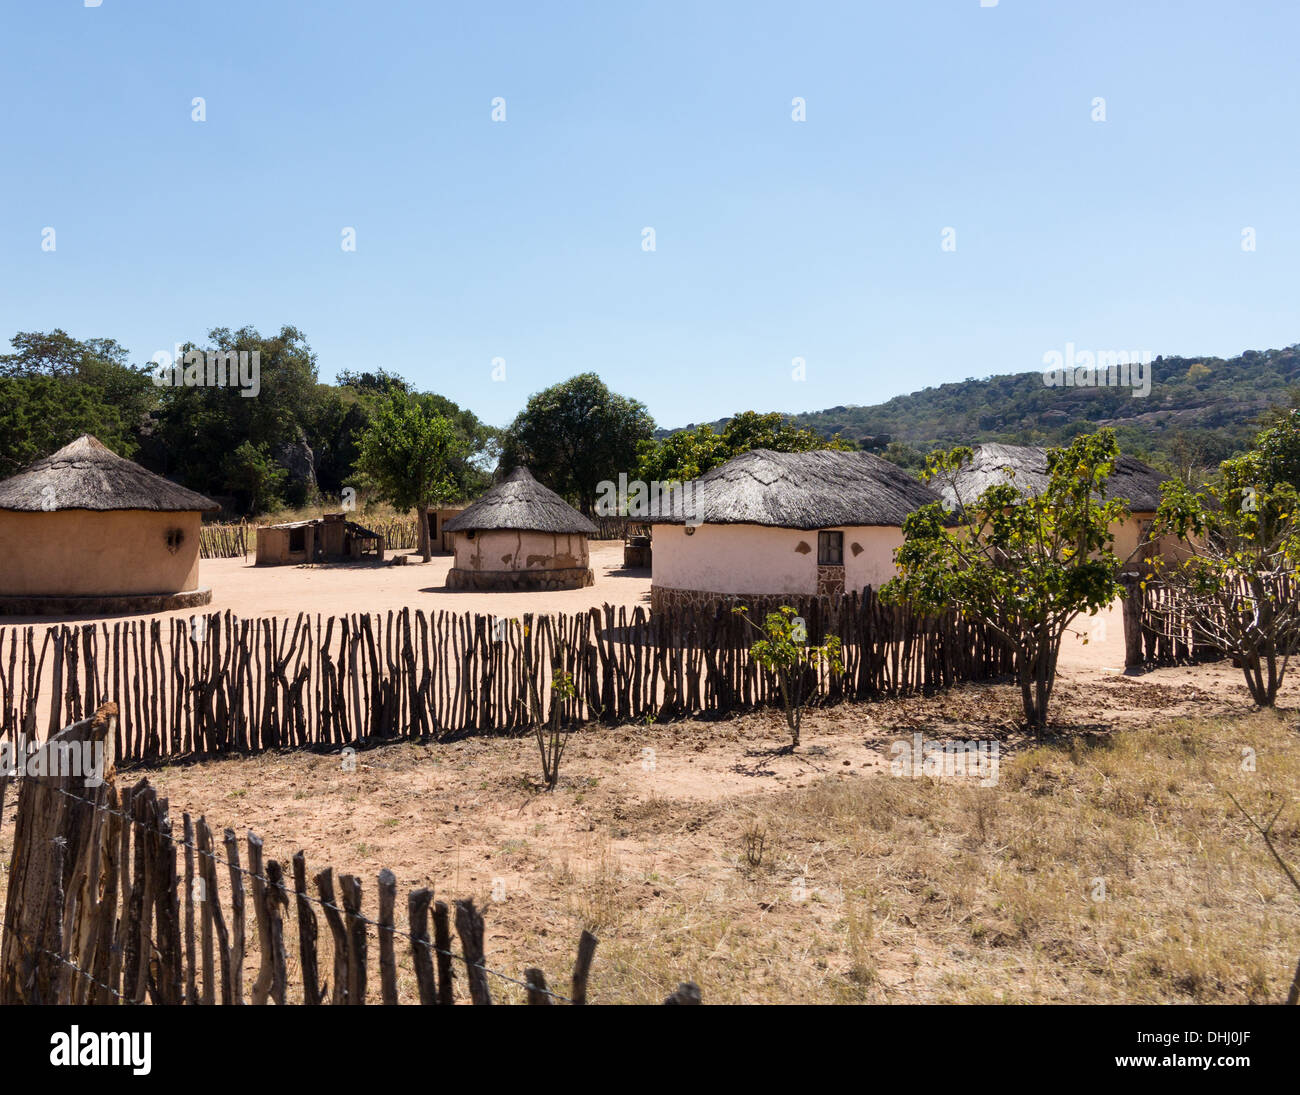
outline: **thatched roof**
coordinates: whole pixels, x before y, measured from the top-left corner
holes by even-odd
[[[518,467],[474,502],[443,525],[445,531],[458,532],[474,530],[513,530],[594,535],[597,531],[596,526],[554,492],[537,482],[526,467]]]
[[[1047,448],[989,443],[973,446],[974,460],[963,467],[956,477],[957,492],[950,483],[934,482],[950,506],[956,506],[958,492],[966,503],[971,503],[993,484],[1008,482],[1027,494],[1038,494],[1048,485]],[[1151,512],[1158,507],[1160,499],[1159,486],[1167,477],[1134,457],[1122,455],[1117,458],[1113,472],[1107,481],[1104,499],[1126,499],[1133,512]],[[1014,470],[1014,477],[1008,476],[1008,469]]]
[[[910,513],[939,499],[934,492],[899,467],[872,454],[832,450],[792,453],[753,449],[711,470],[694,482],[694,520],[717,524],[749,524],[805,530],[852,526],[899,526]],[[684,492],[674,491],[664,513],[648,518],[653,523],[683,524],[691,503],[689,487]]]
[[[164,512],[209,511],[219,509],[219,505],[206,497],[169,481],[112,452],[91,435],[83,435],[57,452],[33,463],[14,476],[0,483],[0,510],[35,512],[54,510],[77,510],[96,511],[141,510]]]

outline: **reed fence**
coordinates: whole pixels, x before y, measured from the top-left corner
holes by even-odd
[[[33,628],[0,628],[0,733],[11,742],[20,734],[30,741],[81,718],[110,696],[120,704],[114,748],[120,764],[295,747],[336,747],[407,736],[426,740],[463,732],[519,732],[532,725],[529,682],[536,679],[548,717],[553,673],[571,673],[576,694],[560,700],[566,725],[599,719],[609,723],[731,713],[779,702],[777,679],[749,656],[753,628],[722,604],[710,610],[679,607],[655,613],[609,605],[578,614],[514,618],[404,610],[377,615],[248,619],[227,613]],[[837,599],[793,599],[813,642],[835,633],[843,642],[843,674],[820,668],[806,691],[811,703],[863,700],[999,676],[1011,670],[1007,648],[980,625],[951,615],[926,616],[900,606],[885,606],[870,589]]]
[[[202,525],[200,529],[200,558],[207,559],[242,557],[248,553],[253,544],[247,523],[214,523]]]

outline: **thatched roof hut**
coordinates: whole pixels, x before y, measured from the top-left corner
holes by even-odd
[[[652,608],[713,603],[720,598],[740,598],[755,606],[794,595],[833,595],[881,584],[894,575],[893,553],[902,542],[901,524],[915,509],[939,501],[938,495],[901,468],[872,454],[832,450],[792,453],[758,449],[740,455],[680,489],[659,494],[660,510],[649,517],[654,529]]]
[[[36,461],[14,476],[0,483],[0,509],[24,512],[50,512],[56,510],[182,512],[202,512],[220,509],[218,504],[202,495],[171,482],[114,453],[91,435],[83,435],[51,455]]]
[[[211,499],[166,480],[113,453],[87,434],[0,484],[0,612],[26,614],[160,611],[209,603],[212,592],[198,588],[200,514],[219,508]]]
[[[595,525],[557,494],[536,481],[527,467],[521,466],[510,472],[502,481],[491,488],[480,498],[444,524],[444,529],[449,532],[515,530],[592,535],[597,531]]]
[[[869,453],[832,450],[790,453],[755,448],[715,468],[694,481],[694,499],[690,489],[665,493],[663,511],[649,518],[651,523],[684,524],[693,500],[695,522],[717,524],[748,524],[804,530],[843,526],[900,526],[909,513],[939,498],[930,488],[896,465]]]
[[[555,493],[537,482],[526,467],[518,467],[479,499],[443,524],[443,531],[452,535],[455,559],[446,581],[449,588],[483,590],[528,590],[577,588],[593,584],[594,577],[590,568],[588,537],[597,531],[595,525]]]
[[[948,483],[936,484],[948,505],[954,508],[958,503],[958,493],[963,503],[971,503],[992,485],[1008,482],[1026,494],[1035,495],[1045,489],[1048,483],[1047,448],[986,443],[973,446],[973,461],[962,468],[955,477],[955,485]],[[1133,456],[1119,455],[1103,495],[1106,500],[1125,499],[1133,513],[1153,513],[1158,507],[1160,499],[1160,484],[1168,478]]]

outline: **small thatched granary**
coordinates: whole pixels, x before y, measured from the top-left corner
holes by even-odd
[[[156,611],[209,603],[212,591],[199,589],[199,536],[202,512],[219,509],[213,501],[156,475],[109,450],[92,436],[85,435],[0,484],[0,611],[24,614],[49,613]]]
[[[674,491],[650,522],[654,525],[651,609],[683,604],[700,605],[735,596],[758,606],[781,596],[832,595],[878,586],[896,574],[892,553],[903,542],[901,525],[909,513],[939,499],[930,489],[895,465],[871,454],[830,450],[791,454],[756,448],[706,473],[683,491]]]
[[[954,483],[935,484],[949,508],[971,503],[990,487],[999,483],[1009,483],[1027,495],[1034,495],[1044,490],[1048,483],[1047,448],[986,443],[972,446],[973,460],[956,474]],[[1172,543],[1149,543],[1149,530],[1160,501],[1160,485],[1167,477],[1131,455],[1120,455],[1106,484],[1104,500],[1122,499],[1128,502],[1130,518],[1111,527],[1114,554],[1123,561],[1130,562],[1157,552],[1165,553],[1176,550]]]
[[[382,561],[384,557],[383,537],[349,520],[340,512],[313,519],[257,527],[256,565],[279,565],[326,561],[357,560],[369,555]]]
[[[446,580],[447,588],[481,590],[548,590],[578,588],[594,584],[594,578],[589,563],[588,537],[597,531],[594,524],[552,491],[537,482],[526,467],[518,467],[475,502],[443,525],[444,531],[453,535],[454,564]]]

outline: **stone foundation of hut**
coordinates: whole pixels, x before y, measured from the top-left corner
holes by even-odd
[[[447,589],[474,591],[534,591],[576,589],[594,585],[594,575],[592,569],[579,567],[541,570],[503,571],[467,571],[454,568],[449,571],[446,583]]]
[[[61,596],[0,596],[0,616],[72,616],[150,614],[208,606],[212,600],[211,588],[195,590],[168,594],[147,594],[83,597]]]

